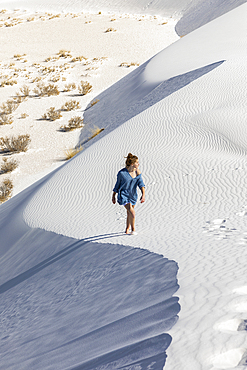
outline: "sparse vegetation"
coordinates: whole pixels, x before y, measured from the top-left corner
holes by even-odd
[[[66,84],[64,88],[64,92],[68,92],[76,89],[76,84],[74,83],[68,83],[70,84]]]
[[[72,54],[71,56],[70,51],[64,50],[63,49],[58,52],[58,56],[61,58],[68,58],[72,57]]]
[[[25,134],[27,135],[18,135],[17,137],[11,136],[13,137],[0,137],[0,148],[1,146],[3,152],[26,152],[29,144],[31,140],[29,134]]]
[[[80,108],[80,103],[78,101],[74,100],[71,100],[67,102],[61,107],[61,110],[66,111],[68,111],[75,110]]]
[[[16,160],[12,159],[3,158],[3,162],[1,166],[1,172],[2,174],[6,173],[11,172],[17,168],[18,166],[18,162]]]
[[[12,194],[13,184],[11,180],[10,179],[6,179],[1,183],[0,188],[0,203],[2,203],[6,201],[10,198]]]
[[[87,60],[87,58],[83,56],[77,56],[79,57],[75,57],[70,61],[75,62],[80,61]]]
[[[59,110],[55,110],[55,107],[51,107],[42,117],[42,119],[47,120],[54,121],[61,118],[62,116]]]
[[[65,156],[66,156],[65,160],[68,160],[72,158],[77,154],[83,150],[83,147],[80,146],[80,147],[75,148],[67,150],[66,152],[65,150]]]
[[[81,95],[86,95],[86,94],[91,92],[92,88],[92,86],[89,82],[85,81],[81,81],[79,87],[78,85],[78,90]]]
[[[44,82],[39,82],[41,83],[38,83],[36,88],[33,90],[36,95],[40,97],[46,96],[59,95],[60,91],[59,93],[58,86],[56,85],[51,83],[47,85],[44,84]]]
[[[21,88],[20,89],[20,95],[25,99],[29,97],[30,93],[30,88],[26,85],[25,85]]]
[[[92,132],[92,136],[88,139],[88,141],[92,139],[102,132],[104,129],[105,128],[101,128],[101,129],[97,127],[95,127],[90,131]]]
[[[3,103],[0,107],[1,111],[1,115],[8,115],[12,113],[18,108],[19,104],[19,102],[17,100],[13,99],[8,99],[6,103]]]
[[[139,63],[130,62],[132,63],[130,63],[124,62],[122,63],[118,66],[123,67],[127,67],[128,68],[134,66],[139,66]]]
[[[1,114],[0,117],[0,125],[12,124],[13,122],[13,117],[10,115],[5,114]]]
[[[99,101],[99,99],[97,99],[95,100],[90,103],[91,105],[91,107],[98,103]]]
[[[60,130],[63,131],[68,132],[66,131],[71,131],[75,129],[80,128],[83,126],[83,120],[80,116],[76,116],[74,117],[73,117],[69,120],[67,125],[61,126]]]
[[[26,113],[22,113],[20,117],[22,119],[24,119],[28,117],[29,115]]]
[[[105,32],[105,33],[112,32],[116,32],[116,29],[114,29],[110,27],[111,28],[108,28]]]

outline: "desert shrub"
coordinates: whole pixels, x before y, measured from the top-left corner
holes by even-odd
[[[116,32],[116,29],[110,28],[108,28],[105,32],[105,33],[112,32]]]
[[[70,51],[64,50],[63,49],[59,51],[58,54],[60,58],[62,57],[65,58],[69,58],[73,56],[70,54]]]
[[[12,124],[13,122],[13,117],[10,115],[5,114],[1,114],[0,117],[0,125]]]
[[[61,110],[67,111],[76,110],[74,109],[79,109],[80,107],[80,103],[78,101],[74,100],[71,100],[67,102],[61,107]]]
[[[14,86],[12,85],[17,84],[17,80],[14,80],[10,78],[6,78],[8,79],[3,80],[1,83],[0,87],[9,86]]]
[[[103,128],[101,128],[101,129],[97,127],[93,127],[95,128],[91,129],[92,135],[88,140],[88,141],[94,138],[95,137],[105,129]]]
[[[68,160],[72,158],[77,154],[83,150],[83,147],[80,146],[80,147],[75,148],[67,150],[66,152],[65,150],[65,156],[66,156],[65,160]]]
[[[83,126],[83,120],[80,116],[76,116],[74,117],[73,117],[69,120],[67,125],[61,126],[60,130],[63,131],[71,131],[75,129],[80,128]]]
[[[62,116],[60,112],[61,111],[57,111],[56,112],[55,107],[51,107],[42,117],[42,119],[47,120],[54,121],[61,118]]]
[[[22,119],[24,119],[28,117],[29,115],[26,113],[22,113],[20,117]]]
[[[6,138],[0,137],[0,146],[4,152],[26,152],[29,144],[31,140],[29,134],[25,134],[27,135],[18,135],[17,137],[11,136],[13,137],[4,137]]]
[[[75,57],[70,61],[73,62],[85,60],[87,60],[87,58],[83,56],[77,56],[79,57]]]
[[[56,85],[51,83],[47,85],[44,84],[44,82],[39,82],[41,83],[38,83],[36,88],[33,90],[35,95],[42,97],[42,96],[46,96],[59,95],[60,91],[59,93],[58,86]]]
[[[132,63],[130,63],[124,62],[120,64],[120,67],[128,67],[126,68],[133,66],[139,66],[139,63],[130,62]]]
[[[69,91],[77,89],[76,88],[76,84],[74,83],[68,83],[70,84],[66,84],[63,91],[65,92],[69,92]]]
[[[90,103],[91,105],[91,107],[98,103],[99,101],[99,99],[97,99],[95,100]]]
[[[78,90],[81,95],[86,95],[86,94],[91,92],[92,88],[92,86],[89,82],[85,81],[81,81],[79,87],[78,85]]]
[[[17,168],[18,166],[18,162],[16,160],[12,159],[3,158],[3,162],[1,166],[1,173],[6,173],[11,172]]]
[[[19,104],[19,102],[17,100],[13,99],[8,99],[6,103],[3,103],[0,107],[2,116],[3,115],[8,115],[12,113],[18,108]]]
[[[0,188],[0,203],[2,203],[6,201],[10,198],[12,194],[13,184],[11,180],[10,179],[6,179],[1,183]]]
[[[26,85],[24,85],[21,89],[20,87],[20,91],[19,96],[21,96],[25,99],[29,97],[30,93],[30,88]]]

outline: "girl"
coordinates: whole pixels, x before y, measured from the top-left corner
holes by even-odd
[[[142,195],[140,199],[141,203],[145,202],[145,186],[142,179],[141,173],[139,169],[139,164],[138,157],[129,153],[126,160],[126,167],[120,170],[117,175],[117,181],[113,190],[112,201],[114,205],[116,202],[116,193],[118,193],[117,201],[120,205],[124,205],[127,211],[127,218],[125,234],[129,234],[136,235],[135,226],[135,212],[134,207],[137,201],[137,186],[141,189]]]

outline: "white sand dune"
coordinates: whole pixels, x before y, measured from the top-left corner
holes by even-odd
[[[95,139],[87,142],[83,151],[64,165],[4,204],[0,208],[1,258],[1,281],[0,292],[4,298],[2,318],[5,323],[5,336],[1,339],[5,353],[3,360],[4,368],[18,368],[17,362],[22,360],[23,368],[106,369],[162,369],[163,365],[169,370],[187,370],[246,369],[247,338],[246,327],[247,298],[246,291],[246,205],[245,201],[246,175],[246,91],[247,4],[244,4],[197,29],[156,55],[117,83],[101,93],[96,109],[86,111],[84,116],[89,128],[94,125],[105,129]],[[130,151],[139,156],[147,191],[146,203],[136,206],[138,236],[124,236],[125,213],[122,208],[111,203],[111,192],[119,169],[124,166],[124,156]],[[176,297],[171,297],[177,290],[175,261],[179,265],[178,277],[180,313]],[[82,131],[80,141],[85,142],[89,135]],[[11,321],[5,319],[12,315],[15,321],[10,331]],[[167,262],[174,267],[165,274]],[[147,286],[144,306],[141,298],[145,290]],[[88,315],[93,317],[91,322],[83,321]],[[171,299],[173,306],[169,312],[168,306]],[[156,304],[165,304],[159,311]],[[152,259],[154,268],[148,267]],[[168,356],[165,363],[164,350]],[[29,311],[32,320],[28,323]],[[21,348],[25,348],[20,359]],[[179,320],[175,323],[179,311]]]

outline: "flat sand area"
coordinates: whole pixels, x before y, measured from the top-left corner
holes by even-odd
[[[1,156],[15,159],[18,163],[17,169],[10,174],[2,174],[1,178],[10,178],[14,184],[13,194],[15,194],[51,170],[63,163],[66,150],[76,147],[82,128],[71,131],[61,132],[60,128],[67,124],[72,117],[79,117],[83,118],[84,110],[96,95],[110,86],[161,50],[178,39],[174,29],[177,20],[152,16],[76,13],[50,14],[52,13],[32,14],[17,10],[13,12],[2,11],[0,18],[0,38],[1,42],[0,59],[0,79],[1,83],[0,94],[1,114],[6,112],[3,106],[8,100],[14,99],[24,86],[28,87],[29,95],[10,115],[12,123],[0,126],[0,137],[6,137],[22,135],[30,135],[31,140],[26,153],[11,154],[2,152]],[[47,85],[53,84],[60,94],[41,97],[34,93],[39,84]],[[53,121],[41,119],[52,106],[63,116]],[[91,92],[83,96],[79,94],[78,87],[80,81],[90,82],[92,88]],[[77,109],[66,111],[61,111],[61,107],[68,101],[74,101]],[[74,88],[67,92],[65,87],[73,84]]]

